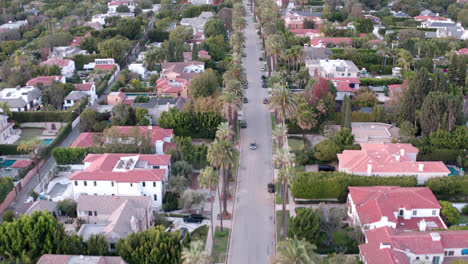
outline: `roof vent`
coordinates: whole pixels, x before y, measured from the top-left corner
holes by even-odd
[[[391,248],[391,243],[380,243],[380,249],[389,248]]]
[[[419,170],[419,171],[423,171],[424,169],[424,164],[418,164]]]
[[[440,234],[436,232],[430,233],[431,235],[432,241],[440,241],[441,239]]]

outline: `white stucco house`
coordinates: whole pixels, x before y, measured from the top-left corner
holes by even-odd
[[[10,108],[9,110],[13,112],[30,111],[38,109],[42,103],[41,96],[41,91],[34,87],[26,87],[22,88],[6,88],[0,91],[0,103],[6,102]],[[0,112],[3,113],[3,109],[0,108]]]
[[[61,72],[62,76],[68,77],[72,77],[75,70],[75,63],[73,60],[67,59],[50,58],[50,59],[40,63],[41,66],[47,65],[49,66],[56,65],[61,68]]]

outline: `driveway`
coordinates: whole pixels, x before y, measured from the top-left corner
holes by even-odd
[[[258,62],[260,54],[260,44],[249,11],[251,7],[245,6],[248,14],[246,18],[248,25],[245,32],[247,38],[245,51],[247,56],[244,60],[249,87],[246,91],[246,96],[250,101],[243,106],[244,118],[247,122],[247,128],[241,130],[240,163],[233,216],[232,233],[228,255],[228,263],[237,264],[256,264],[269,263],[268,257],[274,255],[275,249],[275,231],[274,218],[273,195],[267,192],[267,183],[272,182],[273,178],[271,131],[270,125],[271,121],[268,106],[263,104],[263,98],[267,97],[267,89],[261,88],[261,79],[263,63]],[[249,150],[250,141],[256,141],[258,150]]]

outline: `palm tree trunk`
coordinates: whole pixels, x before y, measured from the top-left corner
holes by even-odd
[[[228,212],[227,211],[227,174],[223,167],[222,171],[223,175],[223,212],[222,217],[227,216]]]
[[[305,129],[302,129],[302,135],[304,146],[306,145],[306,133]]]
[[[283,180],[283,186],[282,208],[282,228],[281,233],[284,239],[286,238],[286,198],[288,194],[287,185],[287,180],[285,177]]]
[[[217,218],[213,217],[213,208],[214,200],[213,202],[214,196],[212,194],[212,187],[211,180],[209,186],[210,195],[211,211],[211,230],[212,240],[214,240],[214,228],[213,224],[216,219]]]
[[[235,140],[237,139],[238,128],[237,130],[238,124],[238,114],[237,110],[234,109],[233,114],[233,122],[232,126],[233,132],[234,132],[232,138],[232,140],[235,144]]]
[[[271,77],[271,69],[272,67],[271,62],[271,58],[272,56],[271,55],[267,57],[268,74],[269,77]]]
[[[223,232],[223,218],[222,209],[222,205],[221,198],[222,200],[221,193],[219,187],[219,183],[217,186],[217,190],[219,202],[220,216],[221,232]]]

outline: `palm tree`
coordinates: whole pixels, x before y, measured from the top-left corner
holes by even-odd
[[[221,218],[228,215],[227,206],[227,176],[226,169],[230,166],[234,165],[237,159],[237,152],[230,141],[215,139],[209,146],[207,155],[207,159],[213,167],[219,168],[220,175],[224,181],[222,182],[223,188],[223,203],[222,216]]]
[[[301,103],[297,109],[296,120],[297,118],[297,123],[301,128],[302,132],[302,136],[304,144],[306,144],[306,139],[305,132],[313,127],[317,124],[316,117],[315,113],[312,110],[310,106],[306,103],[302,104]]]
[[[293,116],[296,111],[297,106],[297,102],[295,96],[290,90],[283,86],[278,85],[274,85],[272,90],[272,94],[269,101],[272,108],[281,120],[284,125],[285,123],[285,119]]]
[[[277,124],[279,125],[276,125],[272,132],[272,135],[276,140],[279,149],[282,149],[284,141],[287,135],[287,128],[286,126],[282,124]]]
[[[240,102],[240,98],[234,93],[229,91],[223,91],[222,98],[222,100],[224,104],[224,109],[223,113],[224,117],[228,120],[228,124],[232,127],[232,131],[234,132],[233,140],[237,134],[237,111],[239,107]]]
[[[241,17],[236,17],[232,22],[232,26],[236,31],[240,32],[244,30],[247,25],[245,18]]]
[[[27,141],[23,140],[18,144],[17,151],[19,152],[30,153],[28,154],[34,155],[36,170],[38,176],[39,182],[39,184],[41,180],[40,175],[38,164],[38,152],[40,147],[43,146],[43,141],[36,138],[34,138]]]
[[[233,78],[244,84],[247,83],[247,78],[246,74],[245,69],[241,64],[235,64],[231,63],[228,68],[228,69],[223,75],[223,82],[226,82],[232,78]]]
[[[10,108],[7,102],[2,102],[0,106],[3,112],[3,114],[8,116],[11,117],[11,113]]]
[[[231,140],[234,133],[228,123],[229,122],[223,122],[217,126],[216,137],[217,138],[221,140],[227,140],[227,141]]]
[[[245,41],[245,37],[244,33],[239,31],[236,31],[231,35],[230,40],[230,44],[233,49],[237,51],[242,51],[242,46]]]
[[[165,51],[161,48],[151,48],[147,53],[145,57],[145,63],[147,67],[151,70],[157,69],[156,68],[156,64],[157,65],[161,66],[161,63],[165,60],[166,56]]]
[[[407,50],[403,49],[400,49],[398,53],[398,57],[399,57],[397,61],[398,61],[399,66],[403,67],[406,71],[410,67],[413,60],[412,54]]]
[[[182,250],[182,256],[183,264],[208,264],[209,262],[209,257],[205,250],[204,249],[204,244],[202,241],[199,240],[191,242],[188,248],[187,247]]]
[[[266,50],[267,50],[269,54],[273,56],[273,71],[277,71],[278,65],[278,60],[281,55],[284,51],[285,46],[284,42],[284,38],[281,36],[276,34],[269,37],[266,44]]]
[[[319,256],[313,251],[317,249],[315,246],[304,240],[298,240],[296,236],[293,238],[288,238],[287,240],[279,242],[277,248],[277,252],[276,259],[272,262],[275,264],[316,264],[320,263]]]
[[[290,153],[287,146],[285,148],[277,150],[277,151],[273,157],[273,161],[280,170],[279,177],[278,175],[278,180],[281,184],[282,188],[281,187],[282,203],[282,217],[283,221],[282,232],[282,236],[285,237],[286,235],[286,198],[288,194],[288,180],[293,178],[295,174],[294,172],[294,168],[290,168],[293,164],[294,160],[294,154]]]
[[[214,230],[213,223],[217,219],[213,217],[213,209],[214,197],[212,194],[212,189],[216,186],[215,192],[217,191],[219,195],[219,177],[214,169],[210,166],[206,166],[204,169],[200,170],[200,174],[198,179],[200,186],[208,188],[210,193],[211,213],[211,229],[212,239],[214,239]]]

